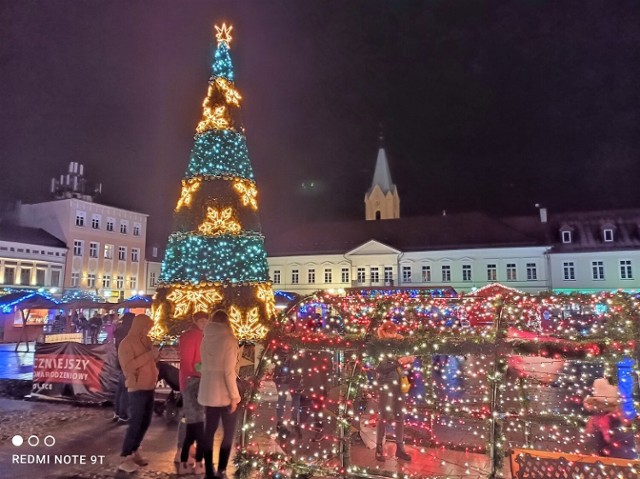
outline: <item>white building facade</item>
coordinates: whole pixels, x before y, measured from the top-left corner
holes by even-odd
[[[67,249],[65,244],[53,236],[40,229],[22,227],[9,224],[0,224],[0,286],[8,288],[33,289],[42,289],[55,293],[62,289],[64,277]]]

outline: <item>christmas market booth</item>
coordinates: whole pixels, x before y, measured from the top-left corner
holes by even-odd
[[[50,322],[55,314],[55,310],[59,308],[59,303],[54,299],[42,293],[35,291],[21,291],[5,295],[0,298],[0,321],[2,325],[2,341],[7,342],[16,342],[15,352],[23,342],[29,352],[29,342],[34,341],[41,336],[46,324]]]
[[[622,293],[604,293],[596,295],[532,295],[493,285],[469,295],[446,294],[441,290],[348,291],[343,297],[320,293],[304,298],[282,314],[268,336],[252,389],[247,394],[236,459],[237,477],[297,478],[316,477],[497,478],[638,478],[640,463],[637,459],[638,393],[638,342],[640,305],[634,296]]]

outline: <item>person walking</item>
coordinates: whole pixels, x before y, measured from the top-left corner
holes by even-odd
[[[238,343],[232,331],[227,313],[223,310],[218,310],[213,313],[211,320],[205,327],[203,340],[201,346],[201,354],[202,366],[198,402],[205,407],[205,428],[204,447],[205,475],[206,479],[222,478],[227,479],[226,471],[233,443],[236,423],[236,411],[241,399],[237,384]],[[213,469],[213,439],[220,421],[222,421],[223,437],[220,447],[217,474]]]
[[[121,455],[124,458],[118,469],[128,473],[135,472],[139,466],[145,466],[149,463],[140,453],[139,449],[151,421],[153,410],[154,393],[158,375],[156,364],[159,352],[154,348],[148,335],[153,326],[153,320],[147,315],[141,314],[134,317],[130,331],[120,344],[118,356],[125,378],[128,395],[130,416],[128,428],[125,435]]]
[[[181,446],[180,462],[178,466],[178,474],[204,474],[203,460],[204,454],[204,408],[199,404],[198,399],[200,383],[201,355],[200,349],[203,338],[203,332],[209,320],[207,312],[196,312],[192,318],[193,323],[191,328],[180,336],[179,341],[180,371],[179,369],[180,390],[182,393],[184,418],[186,422],[186,435]],[[196,450],[195,463],[191,469],[188,464],[190,448],[196,442]]]
[[[401,389],[402,366],[414,361],[414,357],[410,356],[399,358],[386,356],[376,368],[380,390],[378,401],[378,419],[376,437],[376,449],[375,456],[377,461],[385,461],[384,444],[387,424],[391,419],[395,420],[396,458],[405,461],[411,461],[411,457],[404,449],[404,394]],[[403,338],[398,332],[397,326],[390,320],[381,325],[377,332],[379,339],[389,339],[398,340]]]
[[[128,395],[123,371],[118,357],[116,357],[116,361],[119,375],[118,380],[118,384],[114,399],[114,412],[113,421],[119,424],[127,424],[129,419],[129,414]],[[122,341],[129,333],[133,324],[134,314],[129,312],[123,314],[120,322],[116,328],[114,335],[117,356]]]

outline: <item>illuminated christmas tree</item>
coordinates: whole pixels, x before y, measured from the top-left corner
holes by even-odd
[[[173,319],[190,318],[196,311],[211,311],[221,308],[227,310],[237,337],[242,341],[258,341],[266,335],[268,322],[274,315],[274,297],[268,277],[268,268],[258,213],[257,190],[244,136],[237,128],[234,117],[239,108],[242,97],[235,87],[233,66],[230,54],[231,32],[233,27],[224,24],[216,29],[217,43],[207,95],[203,103],[203,116],[196,129],[193,146],[174,214],[174,230],[168,239],[155,305],[156,333],[166,331],[167,322]]]

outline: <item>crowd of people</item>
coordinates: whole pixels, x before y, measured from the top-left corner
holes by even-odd
[[[182,395],[184,421],[180,422],[176,459],[179,474],[204,474],[207,479],[226,479],[226,471],[231,453],[235,432],[237,411],[241,398],[237,383],[238,356],[239,352],[238,342],[233,333],[227,313],[223,310],[217,310],[211,315],[201,312],[194,314],[192,327],[180,336],[179,347],[180,359],[179,382]],[[118,360],[121,375],[114,403],[115,411],[113,419],[128,425],[121,452],[122,460],[118,469],[130,474],[149,463],[141,453],[140,448],[151,421],[154,405],[154,394],[158,377],[158,350],[153,345],[148,335],[154,324],[149,316],[142,314],[136,316],[126,312],[114,333]],[[223,436],[219,449],[217,467],[214,467],[213,437],[221,421]],[[190,462],[190,450],[195,443],[195,462]]]
[[[101,339],[100,336],[102,332],[106,333],[106,337],[101,342],[108,343],[112,341],[117,319],[116,313],[110,313],[102,315],[96,310],[88,320],[82,310],[76,310],[69,314],[62,313],[55,316],[51,329],[51,333],[55,334],[72,333],[82,333],[84,343],[95,344],[99,344]]]

